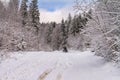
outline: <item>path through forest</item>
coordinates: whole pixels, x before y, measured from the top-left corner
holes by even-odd
[[[6,59],[1,62],[3,63],[0,63],[0,80],[120,80],[120,73],[118,69],[111,63],[107,63],[100,57],[94,56],[94,53],[92,53],[89,51],[83,52],[75,51],[71,51],[68,53],[64,53],[59,51],[53,52],[44,52],[40,51],[42,52],[27,52],[20,54],[22,53],[17,54],[15,53],[10,56]]]

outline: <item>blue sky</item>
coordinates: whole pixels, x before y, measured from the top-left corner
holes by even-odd
[[[73,11],[74,1],[76,0],[37,0],[39,1],[39,5],[38,3],[40,11],[40,22],[49,22],[54,21],[58,23],[60,23],[62,19],[67,19],[68,18],[68,14],[71,13],[72,17],[75,13],[74,9]],[[88,4],[90,0],[79,0],[79,1],[84,3],[84,1],[86,5],[86,1]]]
[[[66,6],[70,6],[71,5],[72,7],[74,0],[39,0],[39,8],[46,9],[44,10],[50,11],[54,11],[65,7]]]

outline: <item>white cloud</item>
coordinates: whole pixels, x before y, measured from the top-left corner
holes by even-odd
[[[74,12],[73,13],[73,8],[71,7],[66,7],[61,9],[60,9],[53,12],[48,11],[43,9],[40,9],[40,22],[45,22],[45,23],[49,22],[54,21],[58,23],[60,23],[62,19],[67,19],[69,13],[71,13],[72,16]]]

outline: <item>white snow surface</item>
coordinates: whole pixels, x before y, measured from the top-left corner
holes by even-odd
[[[95,54],[89,51],[83,52],[75,51],[71,51],[68,53],[64,53],[60,51],[50,52],[44,52],[40,51],[42,52],[27,52],[17,53],[11,54],[11,56],[0,63],[0,80],[120,80],[120,71],[111,63],[109,63],[105,62],[103,58],[96,56],[93,55]]]

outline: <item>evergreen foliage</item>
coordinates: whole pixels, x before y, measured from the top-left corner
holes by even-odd
[[[5,15],[6,11],[6,10],[4,6],[0,0],[0,9],[1,7],[0,12],[0,20],[2,20],[6,18],[6,13]]]
[[[21,7],[20,6],[20,11],[21,17],[22,25],[24,28],[27,23],[28,17],[28,9],[27,11],[28,7],[27,4],[28,0],[22,0]]]
[[[6,15],[8,15],[8,19],[16,20],[18,16],[18,12],[19,4],[19,0],[10,0],[10,1],[7,8],[7,13],[10,13]],[[16,17],[15,18],[15,16],[16,16]]]
[[[61,23],[61,27],[62,39],[62,47],[64,52],[68,52],[67,49],[67,31],[64,20],[63,19]]]
[[[37,3],[38,5],[38,0],[32,0],[29,7],[29,11],[30,21],[31,26],[36,28],[36,32],[38,35],[39,27],[39,20],[40,22],[39,15],[39,11],[38,7]]]

